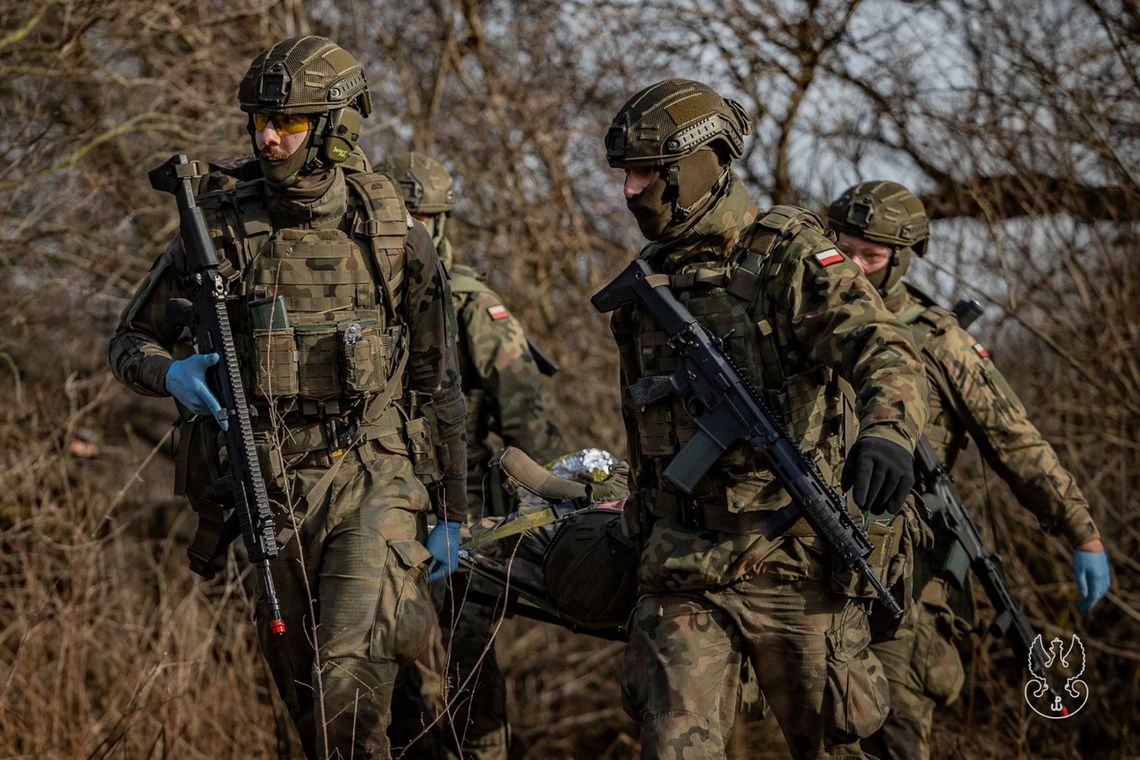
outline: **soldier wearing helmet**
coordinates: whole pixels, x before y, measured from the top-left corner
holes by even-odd
[[[396,668],[423,653],[434,618],[425,569],[441,577],[457,566],[459,529],[466,514],[464,410],[454,350],[455,319],[445,273],[426,229],[410,217],[392,180],[370,172],[355,143],[372,106],[362,69],[352,55],[327,38],[307,36],[282,40],[255,58],[239,87],[239,104],[247,114],[255,159],[207,178],[206,193],[198,197],[220,257],[245,387],[251,399],[254,434],[283,549],[271,566],[287,629],[283,638],[272,638],[263,625],[262,648],[309,757],[389,757],[387,733]],[[168,299],[188,296],[193,285],[178,238],[158,259],[124,312],[109,349],[115,376],[141,394],[174,397],[183,413],[175,484],[199,514],[199,531],[190,550],[192,569],[209,577],[226,548],[228,497],[211,492],[212,474],[225,470],[211,413],[220,409],[204,371],[218,356],[195,354],[166,310]],[[433,506],[439,521],[428,533],[425,516]]]
[[[899,538],[902,555],[880,550],[878,573],[890,587],[903,584],[910,544],[922,530],[906,497],[913,479],[912,452],[925,418],[925,377],[910,338],[857,268],[836,250],[819,217],[791,205],[758,210],[731,167],[752,127],[743,107],[697,82],[673,78],[647,87],[621,106],[605,137],[609,165],[625,170],[624,196],[649,245],[639,254],[704,325],[720,337],[729,357],[788,424],[790,435],[836,487],[852,488],[853,512],[879,547],[887,534]],[[696,431],[681,400],[668,398],[646,405],[635,404],[629,388],[643,378],[673,371],[675,364],[666,336],[650,315],[633,306],[616,310],[611,325],[618,346],[634,496],[625,511],[626,528],[640,544],[640,596],[623,660],[623,700],[629,714],[641,723],[642,757],[723,757],[741,690],[741,664],[748,660],[795,757],[860,756],[859,740],[878,729],[887,711],[887,684],[868,645],[871,596],[861,580],[834,571],[820,541],[802,519],[778,536],[769,528],[772,515],[791,500],[761,456],[744,444],[728,450],[688,496],[672,485],[662,473]]]
[[[973,437],[987,463],[1004,478],[1019,501],[1033,512],[1046,532],[1063,534],[1075,549],[1074,563],[1083,611],[1092,608],[1107,591],[1111,582],[1107,557],[1086,501],[1072,475],[1062,467],[1055,452],[1028,418],[1026,410],[981,344],[957,324],[956,317],[916,287],[902,280],[914,255],[922,257],[928,250],[929,222],[922,202],[901,184],[885,181],[868,181],[852,186],[828,207],[827,216],[838,237],[838,244],[881,292],[886,306],[908,325],[926,364],[929,383],[929,421],[924,432],[942,461],[951,466]],[[914,634],[878,641],[872,647],[883,664],[891,689],[891,710],[884,727],[867,745],[881,758],[921,758],[930,756],[929,740],[934,708],[953,703],[964,683],[964,669],[953,641],[974,627],[970,596],[959,585],[968,570],[951,562],[952,537],[938,532],[933,550],[919,554],[915,571],[917,612]]]
[[[553,410],[554,404],[521,324],[473,268],[454,261],[453,246],[445,234],[446,224],[457,201],[453,179],[442,163],[420,152],[407,152],[390,155],[380,167],[397,181],[409,212],[427,226],[447,270],[458,321],[458,350],[460,371],[467,408],[468,518],[474,522],[486,515],[505,516],[508,510],[498,484],[489,480],[489,462],[494,451],[506,444],[520,448],[541,463],[549,462],[566,450]],[[467,602],[455,614],[443,615],[445,644],[449,652],[449,682],[465,687],[451,696],[449,714],[464,717],[462,724],[444,727],[444,736],[461,738],[461,757],[479,760],[506,760],[509,733],[505,682],[490,642],[494,610]]]

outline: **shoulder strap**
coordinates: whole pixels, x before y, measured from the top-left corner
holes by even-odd
[[[467,267],[456,265],[448,273],[451,290],[453,294],[479,293],[494,293],[479,277],[475,271]]]
[[[730,293],[754,305],[760,296],[761,273],[768,264],[774,265],[769,277],[778,271],[780,262],[767,262],[771,254],[781,241],[796,236],[805,226],[821,233],[825,229],[817,216],[806,209],[788,205],[778,205],[773,207],[754,222],[746,239],[746,244],[740,247],[735,254],[727,288]]]
[[[405,245],[408,232],[413,222],[404,205],[400,194],[394,182],[386,176],[369,172],[354,172],[343,175],[357,202],[350,234],[367,240],[391,324],[398,322],[403,296],[406,258]]]
[[[221,254],[219,272],[230,285],[237,279],[273,234],[273,227],[263,201],[263,180],[255,179],[239,182],[229,187],[202,195],[198,200],[210,227],[210,232],[216,248]]]

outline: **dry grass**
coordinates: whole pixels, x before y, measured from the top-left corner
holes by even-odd
[[[634,231],[599,149],[604,126],[626,96],[664,74],[700,75],[742,100],[758,122],[741,170],[759,202],[798,200],[818,207],[851,181],[890,174],[922,190],[936,217],[934,246],[943,275],[917,270],[947,300],[977,286],[996,303],[978,331],[1086,491],[1114,562],[1115,592],[1092,616],[1077,616],[1067,548],[1044,536],[993,475],[967,454],[959,482],[1005,557],[1014,591],[1040,630],[1079,633],[1087,646],[1093,704],[1073,720],[1048,725],[1028,713],[1020,695],[1025,673],[1001,642],[979,639],[970,646],[968,693],[936,721],[936,757],[1125,757],[1140,754],[1135,708],[1140,702],[1140,538],[1135,497],[1140,485],[1140,278],[1136,254],[1140,18],[1132,4],[1077,0],[1041,7],[1029,0],[858,3],[742,0],[717,4],[439,0],[411,15],[400,4],[263,0],[174,4],[140,0],[46,0],[0,6],[0,479],[0,756],[35,758],[263,757],[276,752],[275,710],[236,569],[224,580],[202,583],[184,567],[191,517],[170,495],[170,460],[160,444],[173,416],[169,401],[140,399],[112,381],[104,352],[119,309],[175,227],[169,200],[147,190],[144,171],[177,151],[219,160],[245,151],[247,137],[231,96],[245,64],[261,46],[285,34],[315,32],[335,37],[365,60],[378,109],[364,136],[372,155],[405,146],[435,152],[459,174],[462,199],[453,226],[461,257],[476,264],[564,368],[554,383],[571,445],[620,446],[614,360],[604,320],[585,303],[636,247]],[[619,707],[616,646],[511,619],[498,640],[521,754],[530,757],[630,757],[636,753],[636,729]],[[770,719],[740,729],[734,757],[783,756],[782,742]],[[932,69],[912,36],[932,28],[961,65]]]

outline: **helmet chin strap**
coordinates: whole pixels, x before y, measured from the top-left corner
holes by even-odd
[[[679,205],[680,188],[679,179],[679,163],[673,163],[668,166],[666,195],[669,199],[672,207],[671,226],[684,222],[705,203],[711,198],[719,195],[728,187],[731,171],[731,164],[726,164],[721,173],[708,190],[685,208]]]
[[[308,142],[309,146],[305,164],[297,174],[309,174],[323,167],[324,163],[319,157],[319,152],[324,143],[326,137],[325,133],[329,119],[329,112],[324,112],[319,117]]]

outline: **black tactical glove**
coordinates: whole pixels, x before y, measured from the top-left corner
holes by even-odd
[[[844,490],[853,489],[853,498],[859,507],[871,515],[898,514],[915,481],[913,455],[900,445],[881,438],[865,437],[857,440],[849,452],[842,474],[841,483]]]

